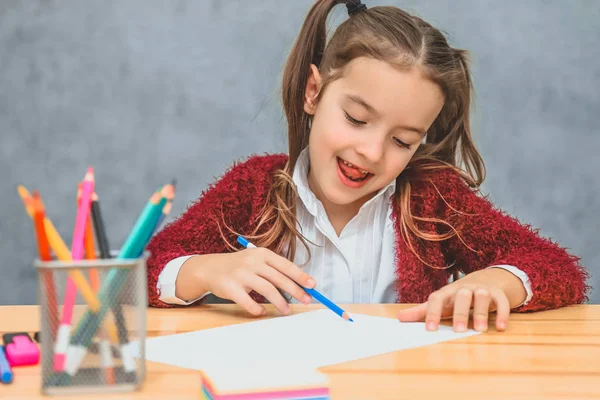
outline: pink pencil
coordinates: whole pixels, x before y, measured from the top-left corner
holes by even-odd
[[[81,199],[78,209],[76,219],[71,252],[73,261],[81,261],[84,257],[84,239],[87,220],[89,218],[91,203],[91,197],[94,190],[94,177],[93,168],[89,167],[83,181]],[[64,371],[66,358],[66,353],[69,341],[70,331],[72,320],[73,310],[76,298],[76,287],[72,279],[68,276],[65,292],[63,312],[58,331],[56,344],[55,345],[54,370],[58,372]]]

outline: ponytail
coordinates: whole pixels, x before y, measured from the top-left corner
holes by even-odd
[[[309,117],[304,110],[304,94],[310,71],[310,65],[320,66],[325,48],[327,36],[326,24],[329,13],[336,5],[345,2],[341,0],[317,0],[308,13],[289,55],[283,71],[282,88],[282,101],[288,124],[289,159],[287,171],[292,172],[300,152],[308,145]]]
[[[310,125],[310,117],[304,110],[304,95],[312,64],[319,68],[325,51],[327,35],[326,24],[329,13],[337,4],[346,3],[350,15],[363,9],[356,0],[317,0],[308,13],[284,66],[282,82],[282,101],[288,124],[289,159],[284,169],[275,172],[266,203],[259,213],[253,233],[246,233],[246,237],[254,242],[259,247],[267,247],[291,260],[295,258],[296,246],[295,238],[299,238],[310,254],[305,238],[298,230],[296,224],[296,202],[297,192],[292,178],[294,169],[300,153],[308,144]]]

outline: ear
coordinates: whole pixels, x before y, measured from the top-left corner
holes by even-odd
[[[317,68],[314,64],[310,64],[310,71],[305,90],[304,103],[304,111],[313,116],[316,110],[317,101],[316,101],[321,85],[321,76]]]

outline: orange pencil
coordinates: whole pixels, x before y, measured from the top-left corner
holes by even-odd
[[[39,258],[42,261],[51,261],[52,259],[50,248],[44,225],[45,209],[38,190],[33,192],[32,205],[34,212],[34,226],[36,235]],[[44,282],[49,315],[48,315],[52,340],[55,341],[59,323],[59,316],[57,295],[52,271],[48,269],[43,269],[42,274]]]

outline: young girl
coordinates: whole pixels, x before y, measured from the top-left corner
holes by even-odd
[[[319,0],[312,6],[287,61],[283,75],[283,103],[288,123],[289,155],[258,155],[236,164],[178,219],[167,226],[149,243],[148,277],[150,306],[161,307],[198,303],[209,293],[233,301],[255,316],[266,312],[261,302],[269,301],[283,314],[290,313],[289,302],[309,303],[313,301],[301,287],[316,288],[336,303],[421,303],[398,313],[400,321],[426,321],[427,330],[436,330],[442,318],[451,317],[455,331],[465,331],[472,311],[474,330],[487,331],[489,313],[496,311],[496,330],[505,330],[511,310],[519,312],[555,308],[586,301],[588,274],[576,257],[499,210],[474,190],[484,180],[484,164],[473,143],[470,130],[471,79],[465,51],[450,47],[441,32],[422,20],[394,7],[367,7],[359,1]],[[326,21],[331,8],[344,2],[350,15],[326,43]],[[245,249],[235,243],[238,235],[243,235],[259,248]]]

